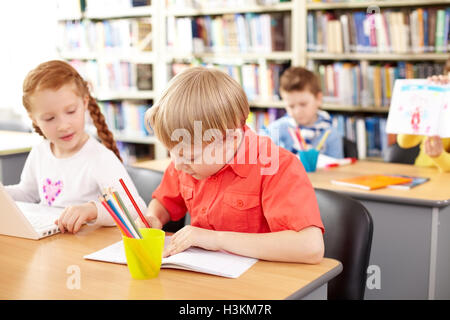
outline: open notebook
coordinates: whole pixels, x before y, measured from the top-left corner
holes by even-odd
[[[180,269],[210,274],[231,278],[237,278],[252,266],[258,260],[256,259],[237,255],[220,251],[210,251],[199,248],[192,247],[183,252],[162,259],[162,263],[161,268],[171,268]],[[103,249],[83,257],[86,259],[123,264],[127,264],[125,253],[122,240]],[[165,241],[165,246],[170,240],[170,236],[166,236]]]

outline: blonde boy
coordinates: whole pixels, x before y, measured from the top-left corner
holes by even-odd
[[[145,217],[153,228],[160,228],[169,221],[181,219],[189,211],[192,223],[174,234],[163,256],[172,255],[194,246],[212,250],[221,250],[265,260],[310,263],[319,263],[323,257],[323,226],[313,188],[299,160],[292,154],[274,145],[269,138],[258,136],[244,124],[250,109],[243,89],[229,76],[219,70],[198,67],[185,70],[174,78],[155,105],[146,113],[146,122],[150,125],[158,139],[169,149],[172,162],[164,174],[161,184],[153,194]]]

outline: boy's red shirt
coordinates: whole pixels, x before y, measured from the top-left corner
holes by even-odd
[[[172,161],[165,172],[161,183],[151,196],[159,200],[169,213],[172,220],[180,220],[188,211],[191,216],[191,226],[220,231],[230,231],[252,233],[261,233],[288,230],[299,231],[310,226],[315,226],[321,229],[323,234],[324,229],[314,191],[301,162],[295,155],[288,151],[275,145],[268,137],[255,135],[246,125],[244,131],[244,138],[233,160],[215,174],[203,180],[197,180],[184,172],[176,170]],[[274,161],[278,161],[278,167],[273,174],[261,174],[262,170],[266,170],[277,167]],[[268,161],[271,156],[264,156],[270,152],[261,152],[261,150],[271,150],[275,158]]]

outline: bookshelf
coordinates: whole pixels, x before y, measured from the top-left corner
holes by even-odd
[[[354,0],[329,2],[306,0],[301,9],[305,18],[302,22],[301,35],[306,41],[301,43],[299,64],[314,70],[320,75],[325,98],[322,108],[332,114],[337,126],[345,136],[357,143],[358,151],[359,157],[371,160],[381,160],[387,145],[395,138],[386,136],[384,128],[394,82],[396,78],[424,77],[442,72],[441,68],[450,56],[448,21],[450,0],[433,1],[403,0],[358,1]],[[347,84],[339,87],[340,81]],[[377,132],[372,132],[375,125]],[[439,31],[439,24],[443,29]]]
[[[434,53],[414,54],[416,53],[405,54],[383,53],[382,55],[375,53],[350,53],[340,54],[334,53],[312,52],[306,52],[306,59],[319,60],[357,60],[380,61],[439,61],[444,62],[448,59],[449,55],[448,53]]]
[[[430,6],[450,4],[450,1],[446,0],[389,0],[367,1],[346,0],[342,1],[337,1],[333,3],[328,2],[312,1],[307,0],[306,7],[307,10],[319,10],[342,9],[348,9],[376,7],[383,8],[395,7],[418,6]]]
[[[152,65],[152,88],[145,90],[110,88],[95,91],[96,99],[117,108],[119,103],[124,101],[149,104],[159,95],[173,75],[191,65],[205,65],[218,67],[227,72],[240,82],[248,96],[252,113],[249,118],[256,129],[282,115],[285,107],[279,97],[277,79],[284,69],[291,65],[300,65],[313,69],[322,77],[321,82],[325,84],[330,74],[339,73],[346,82],[351,83],[353,73],[359,76],[368,71],[390,77],[383,85],[393,85],[393,77],[402,72],[415,76],[437,71],[450,56],[450,48],[435,50],[423,45],[416,50],[411,50],[412,33],[410,29],[397,29],[391,34],[387,33],[384,46],[369,50],[349,41],[319,50],[311,50],[311,19],[330,14],[330,20],[341,22],[341,15],[347,15],[347,24],[352,22],[353,13],[360,12],[365,16],[368,9],[381,13],[380,18],[386,12],[398,12],[416,20],[419,13],[410,14],[421,7],[425,11],[450,7],[450,0],[405,0],[355,1],[263,0],[167,0],[153,1],[144,6],[129,8],[119,7],[128,1],[84,0],[87,5],[85,10],[69,8],[61,12],[60,22],[69,21],[82,30],[76,23],[95,24],[104,21],[114,21],[147,19],[151,21],[152,51],[121,50],[89,49],[89,45],[79,48],[63,45],[59,53],[63,59],[85,63],[88,71],[97,64],[118,63],[124,68],[142,65]],[[381,91],[385,95],[373,97],[368,89],[341,99],[324,99],[323,109],[338,117],[355,117],[350,124],[336,120],[338,126],[364,128],[362,122],[376,118],[385,120],[387,115],[391,88],[377,86],[376,92]],[[154,144],[156,158],[166,157],[167,153],[152,136],[137,137],[123,132],[116,132],[116,139],[127,143]],[[381,154],[373,153],[361,154],[362,158],[378,159]],[[348,34],[346,39],[356,39],[356,24],[352,34]],[[343,39],[343,29],[332,38]],[[267,25],[277,24],[278,29],[273,29]],[[399,19],[399,13],[392,15],[392,19]],[[82,42],[89,42],[88,32]],[[59,0],[65,3],[78,1]],[[405,42],[409,48],[400,47]],[[356,139],[357,134],[353,132],[352,139]],[[416,44],[424,40],[414,39]],[[365,133],[366,138],[372,134]],[[389,39],[393,33],[395,38]],[[406,35],[399,38],[398,34]]]
[[[247,123],[256,130],[261,123],[267,124],[284,113],[284,106],[278,94],[278,81],[281,74],[287,66],[300,64],[300,50],[303,39],[291,31],[299,29],[301,25],[303,0],[282,1],[276,0],[250,0],[236,1],[232,0],[204,1],[167,1],[165,16],[167,21],[167,29],[166,62],[169,68],[176,69],[168,71],[168,79],[185,67],[191,65],[201,65],[214,66],[227,72],[241,84],[248,97],[251,110]],[[221,39],[219,29],[226,35],[237,35],[236,38]],[[195,25],[193,33],[183,34],[188,25]],[[271,39],[261,46],[260,38],[264,42],[265,36]],[[180,38],[188,42],[175,45]],[[254,24],[258,25],[260,30],[252,29]],[[270,28],[268,24],[278,26]],[[277,42],[282,37],[283,41]]]
[[[143,154],[144,160],[148,160],[147,154],[156,159],[167,158],[167,150],[139,124],[143,122],[143,114],[163,88],[166,80],[163,75],[165,73],[164,62],[161,53],[162,34],[160,29],[163,22],[162,17],[156,12],[163,12],[163,1],[128,1],[80,0],[61,0],[57,2],[58,10],[58,26],[60,34],[58,49],[61,58],[69,62],[90,82],[93,95],[97,100],[114,135],[125,161],[131,163],[139,160]],[[90,132],[95,134],[95,128],[89,128]],[[139,157],[132,153],[140,153]]]

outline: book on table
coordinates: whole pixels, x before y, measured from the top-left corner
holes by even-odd
[[[397,175],[397,176],[406,178],[410,178],[413,180],[412,181],[407,183],[394,185],[389,185],[388,188],[404,190],[408,190],[412,188],[416,187],[430,180],[430,178],[426,177],[407,176],[405,175]]]
[[[200,248],[192,247],[180,253],[162,259],[161,268],[170,268],[186,270],[220,276],[230,278],[237,278],[250,268],[258,259],[247,257],[237,255],[221,251],[210,251]],[[105,248],[83,257],[86,259],[127,265],[126,257],[122,240]],[[165,241],[165,246],[170,242],[170,236],[166,236]]]
[[[396,176],[386,175],[366,175],[364,176],[359,176],[350,178],[331,180],[331,183],[338,185],[358,188],[366,190],[372,190],[377,189],[384,188],[391,185],[395,185],[409,183],[414,179],[408,177],[408,178]]]

